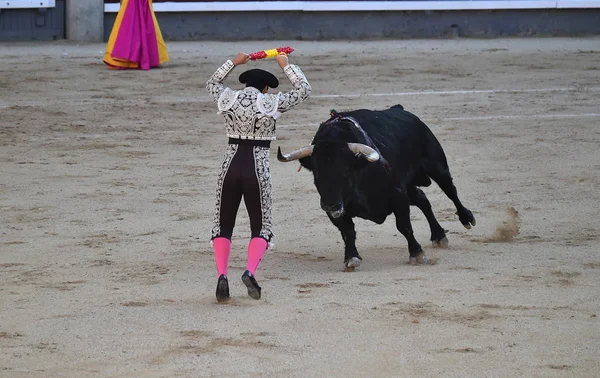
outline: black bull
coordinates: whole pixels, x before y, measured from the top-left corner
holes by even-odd
[[[456,207],[459,220],[469,230],[476,222],[472,212],[462,205],[453,182],[445,154],[439,142],[427,125],[400,105],[381,111],[363,109],[340,113],[332,112],[332,117],[320,126],[310,145],[285,155],[278,148],[278,161],[288,162],[299,159],[301,165],[313,173],[315,185],[321,198],[321,207],[327,214],[332,223],[340,230],[345,246],[344,266],[353,270],[362,260],[356,248],[356,234],[353,218],[358,217],[382,224],[390,213],[395,215],[397,229],[407,240],[411,263],[426,263],[421,246],[414,237],[410,219],[410,205],[416,206],[424,213],[431,230],[431,241],[440,246],[447,246],[448,242],[445,231],[440,225],[433,214],[429,200],[418,186],[429,186],[434,180]]]

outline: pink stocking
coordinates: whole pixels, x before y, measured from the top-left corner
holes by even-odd
[[[251,239],[248,247],[248,251],[247,270],[251,272],[253,276],[254,276],[259,265],[264,255],[267,248],[268,244],[266,240],[260,237],[256,237]]]
[[[230,254],[231,246],[231,242],[229,239],[222,237],[218,237],[213,240],[213,246],[218,274],[218,278],[223,274],[227,277],[228,262]]]

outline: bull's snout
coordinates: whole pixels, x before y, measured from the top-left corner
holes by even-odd
[[[331,205],[325,203],[321,200],[320,204],[322,209],[327,212],[332,212],[336,211],[342,207],[342,204],[340,203]]]
[[[321,202],[321,207],[324,211],[328,213],[334,218],[338,218],[343,214],[344,210],[343,204],[341,203],[336,204],[332,205],[326,204],[322,201]]]

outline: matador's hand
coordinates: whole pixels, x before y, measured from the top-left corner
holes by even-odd
[[[242,52],[240,52],[234,57],[232,61],[235,66],[247,63],[250,59],[250,55]]]
[[[281,69],[284,69],[288,64],[288,58],[286,54],[284,53],[280,53],[276,58],[277,61]]]

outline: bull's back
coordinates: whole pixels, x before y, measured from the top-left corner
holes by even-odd
[[[344,114],[352,117],[356,119],[364,130],[371,136],[388,136],[394,138],[405,136],[417,136],[421,134],[425,135],[428,128],[417,116],[407,111],[400,105],[396,105],[392,107],[384,110],[377,110],[361,109],[349,112]]]
[[[407,179],[417,179],[431,164],[440,165],[447,167],[446,157],[440,143],[428,126],[415,115],[407,111],[399,104],[388,109],[382,110],[374,110],[360,109],[348,114],[356,119],[378,148],[384,157],[392,167],[400,171],[402,175],[410,173],[416,177]],[[430,182],[426,176],[417,185],[427,186]]]
[[[399,104],[388,109],[382,110],[375,110],[361,109],[344,114],[355,118],[361,126],[377,146],[382,154],[387,158],[392,159],[396,156],[401,156],[405,158],[414,158],[419,156],[422,149],[428,142],[431,137],[435,138],[427,126],[415,115],[407,111]]]

